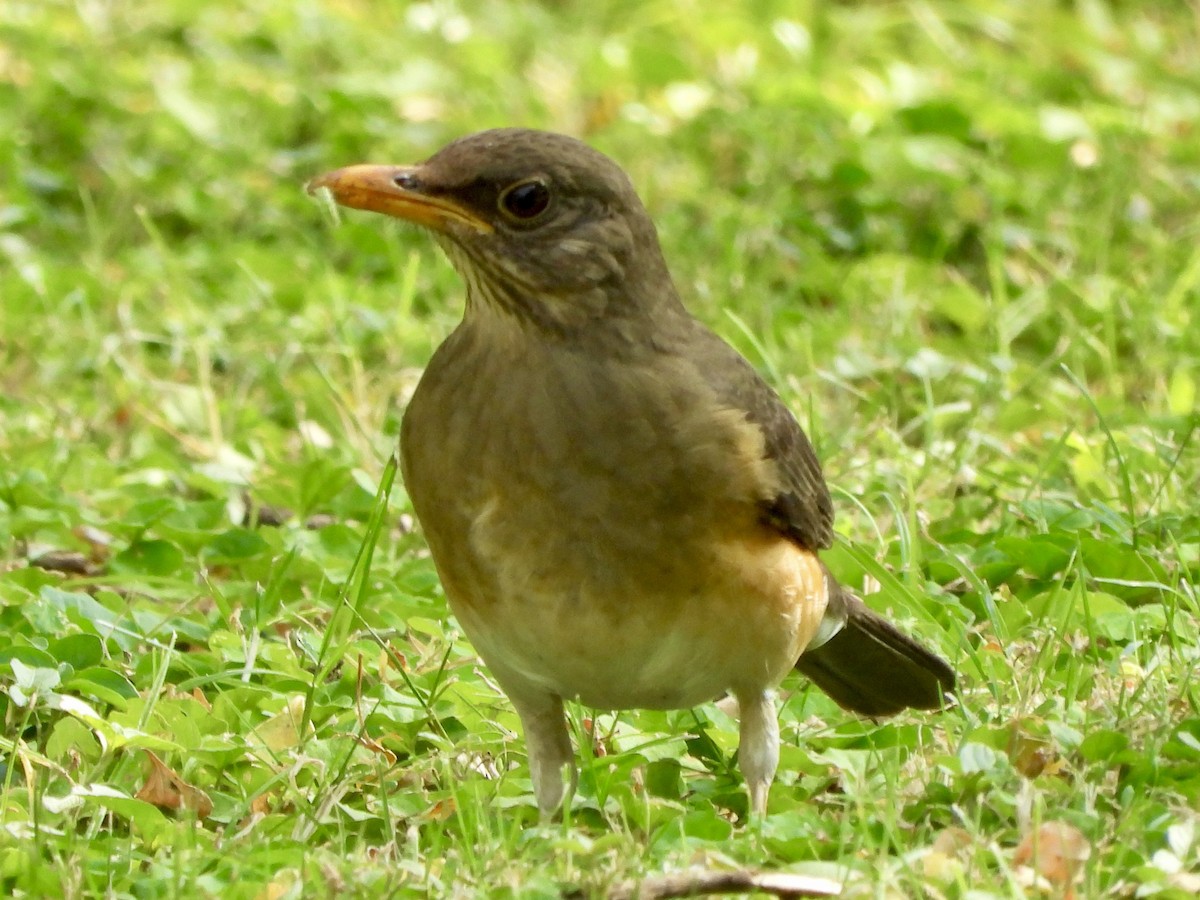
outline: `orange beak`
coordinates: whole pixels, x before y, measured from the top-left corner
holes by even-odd
[[[440,232],[447,232],[454,223],[481,233],[493,232],[492,226],[465,208],[447,199],[422,193],[420,189],[421,166],[354,165],[332,171],[311,180],[305,188],[311,194],[322,188],[327,189],[336,203],[346,207],[385,214],[421,225]]]

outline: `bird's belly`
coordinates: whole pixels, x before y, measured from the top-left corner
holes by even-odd
[[[687,546],[663,548],[663,557],[653,561],[642,554],[613,560],[597,560],[595,545],[575,555],[560,547],[540,573],[512,563],[529,557],[496,548],[487,568],[494,574],[488,599],[451,596],[453,609],[485,662],[531,685],[600,708],[683,708],[712,700],[728,689],[757,692],[778,684],[792,667],[820,623],[827,597],[824,574],[813,555],[765,530],[751,537],[727,538],[714,534],[701,552],[688,552]],[[479,534],[472,543],[479,550]]]

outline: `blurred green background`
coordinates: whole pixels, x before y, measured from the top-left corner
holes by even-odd
[[[0,8],[0,629],[4,765],[0,881],[14,896],[246,896],[601,893],[615,883],[695,864],[783,867],[834,875],[857,891],[905,896],[1021,896],[1041,874],[1060,895],[1075,878],[1081,895],[1192,896],[1200,867],[1193,841],[1200,771],[1195,584],[1200,567],[1196,390],[1200,372],[1200,28],[1194,3],[876,2],[240,2],[7,0]],[[401,486],[380,502],[404,402],[428,356],[461,315],[461,284],[424,234],[360,213],[336,221],[302,191],[308,177],[349,162],[417,162],[460,134],[498,125],[527,125],[581,136],[625,166],[658,224],[665,252],[689,306],[758,365],[806,424],[827,467],[843,537],[829,564],[958,662],[965,689],[957,712],[885,723],[857,722],[795,680],[783,686],[784,765],[766,824],[748,829],[733,757],[737,726],[720,712],[574,715],[585,766],[572,822],[538,831],[516,720],[449,619]],[[212,804],[202,822],[144,794],[148,749]],[[1064,875],[1028,854],[1043,821],[1069,826],[1078,858]]]

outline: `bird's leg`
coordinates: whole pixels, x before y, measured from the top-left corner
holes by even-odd
[[[751,811],[754,816],[759,817],[765,815],[769,789],[775,774],[779,758],[779,735],[777,715],[774,704],[773,692],[765,690],[756,692],[737,692],[736,696],[740,707],[740,736],[739,753],[740,767],[749,790]]]
[[[561,807],[564,794],[564,767],[568,768],[568,777],[573,790],[578,775],[566,724],[561,697],[551,694],[510,696],[524,728],[530,771],[537,803],[543,821],[549,820]]]

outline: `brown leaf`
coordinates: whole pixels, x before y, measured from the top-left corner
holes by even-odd
[[[752,870],[702,870],[694,869],[646,877],[611,887],[606,894],[612,900],[666,900],[704,895],[722,895],[750,893],[766,893],[781,898],[802,898],[835,897],[841,894],[841,884],[828,879],[784,872],[760,872]],[[571,898],[584,896],[583,892],[568,892],[565,896]]]
[[[360,745],[372,752],[382,756],[389,765],[394,765],[397,758],[395,753],[372,738],[360,734],[357,738]]]
[[[1058,753],[1050,742],[1021,732],[1014,732],[1009,741],[1009,757],[1014,768],[1024,777],[1034,779],[1044,773],[1054,774],[1060,769]]]
[[[162,809],[177,811],[181,809],[192,810],[200,820],[207,818],[212,812],[213,804],[205,792],[189,784],[181,777],[175,773],[155,754],[149,750],[144,750],[151,763],[151,768],[144,785],[136,794],[136,798],[152,804]]]
[[[286,507],[262,503],[257,503],[248,495],[244,495],[243,500],[245,511],[243,516],[242,525],[249,528],[257,527],[279,527],[285,524],[295,514]]]
[[[80,575],[85,576],[95,574],[98,570],[84,554],[73,551],[61,550],[53,550],[42,554],[30,560],[30,565],[48,571],[53,571],[68,575]]]
[[[447,821],[456,810],[456,804],[454,798],[447,798],[437,802],[425,812],[424,817],[425,819],[433,822],[440,823]]]
[[[1027,866],[1053,886],[1066,889],[1065,894],[1070,895],[1070,887],[1078,875],[1083,864],[1090,856],[1091,848],[1085,836],[1078,829],[1064,822],[1053,821],[1044,823],[1036,830],[1026,835],[1014,852],[1013,861],[1016,866]]]

